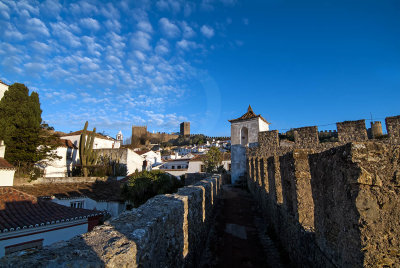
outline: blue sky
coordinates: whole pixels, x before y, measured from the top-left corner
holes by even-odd
[[[372,117],[377,119],[400,114],[400,1],[279,1],[202,0],[193,2],[176,0],[136,1],[14,1],[0,0],[0,79],[7,83],[21,82],[39,93],[43,112],[43,119],[58,130],[67,132],[81,129],[85,121],[89,120],[89,126],[114,136],[121,129],[125,137],[131,135],[131,125],[147,125],[149,130],[172,132],[179,130],[179,122],[190,121],[192,133],[204,133],[208,135],[230,135],[229,120],[243,115],[250,103],[256,113],[260,113],[272,124],[271,129],[283,130],[293,127],[320,125],[320,129],[335,129],[334,122]]]

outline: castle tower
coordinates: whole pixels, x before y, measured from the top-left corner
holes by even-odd
[[[257,144],[258,140],[258,133],[262,131],[268,131],[270,123],[265,120],[261,115],[256,115],[253,111],[250,105],[249,106],[247,112],[240,117],[236,119],[228,120],[231,124],[231,172],[232,184],[238,181],[240,176],[244,176],[246,169],[246,148],[251,147]]]
[[[381,122],[379,121],[374,121],[376,122],[371,122],[371,126],[372,138],[378,138],[382,136],[383,135],[382,126]]]
[[[180,135],[184,136],[186,135],[190,135],[190,122],[182,122],[180,125]]]

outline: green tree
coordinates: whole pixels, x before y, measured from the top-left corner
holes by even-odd
[[[29,90],[24,84],[16,83],[9,87],[0,102],[0,139],[4,140],[7,147],[5,157],[8,161],[19,167],[22,165],[29,166],[45,157],[47,150],[39,149],[42,141],[41,132],[42,131],[41,124],[42,121],[41,116],[42,111],[40,108],[39,96],[36,92],[32,92],[29,96]]]
[[[218,167],[221,165],[222,161],[222,154],[220,150],[216,147],[211,147],[209,151],[207,152],[206,157],[204,161],[205,167],[206,167],[206,171],[209,173],[217,172]]]

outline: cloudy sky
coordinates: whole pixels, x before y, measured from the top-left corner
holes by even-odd
[[[380,119],[387,116],[400,114],[400,5],[398,1],[306,1],[278,0],[256,1],[222,0],[183,1],[179,0],[91,1],[16,1],[0,0],[0,79],[9,84],[20,82],[39,93],[43,112],[43,119],[58,130],[67,132],[81,129],[86,120],[100,131],[115,136],[120,129],[126,137],[130,135],[132,125],[147,125],[149,130],[170,132],[179,130],[179,122],[190,121],[192,132],[213,135],[230,135],[229,120],[237,117],[245,112],[249,103],[271,123],[271,128],[283,131],[288,128],[309,125],[320,125],[322,129],[335,129],[333,122],[366,118]]]

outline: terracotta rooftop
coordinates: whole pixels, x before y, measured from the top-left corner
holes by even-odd
[[[59,139],[58,141],[58,145],[61,147],[73,148],[77,149],[77,147],[72,143],[73,142],[67,139]]]
[[[146,153],[150,151],[151,150],[140,150],[138,151],[134,151],[136,154],[141,155]]]
[[[8,232],[21,229],[32,228],[63,222],[67,222],[98,215],[103,214],[98,211],[76,208],[72,208],[64,206],[48,201],[39,200],[33,196],[20,191],[12,187],[0,187],[0,232]]]
[[[78,131],[72,132],[64,135],[61,137],[66,137],[70,136],[81,135],[83,131],[84,130],[80,130]],[[95,137],[103,139],[111,140],[113,141],[116,140],[110,137],[107,137],[103,135],[96,132],[95,135]],[[91,134],[93,132],[88,130],[87,131],[87,135]]]
[[[269,122],[264,119],[261,115],[256,115],[253,111],[250,105],[249,104],[248,111],[240,117],[236,119],[228,120],[229,122],[233,123],[241,121],[243,121],[255,118],[259,118],[268,124],[270,124]]]
[[[16,168],[12,165],[6,160],[4,158],[0,157],[0,169],[14,169]]]
[[[195,161],[199,161],[203,162],[206,158],[207,157],[206,154],[201,154],[203,155],[198,155],[188,161],[192,162]],[[222,161],[227,161],[231,160],[231,154],[229,153],[223,153],[222,156]]]
[[[14,188],[39,198],[43,199],[50,198],[53,196],[59,199],[73,199],[81,197],[87,197],[94,200],[99,201],[121,201],[120,192],[120,182],[116,181],[108,182],[104,182],[99,181],[92,183],[58,183],[42,184],[28,185],[14,186]]]

